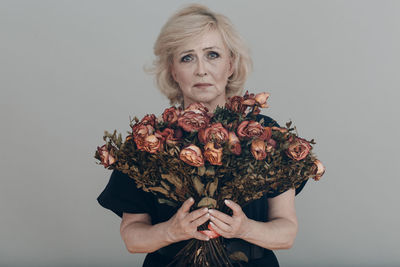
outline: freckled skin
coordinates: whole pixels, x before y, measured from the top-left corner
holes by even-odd
[[[230,52],[218,31],[213,30],[207,32],[195,39],[189,41],[178,49],[173,58],[173,62],[171,68],[172,75],[182,91],[184,99],[185,107],[194,102],[202,102],[212,112],[217,105],[223,106],[226,100],[226,86],[228,78],[232,75],[233,70]],[[200,82],[207,85],[198,85]]]

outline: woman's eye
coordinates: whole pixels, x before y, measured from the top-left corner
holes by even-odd
[[[212,59],[214,59],[219,57],[219,54],[216,52],[211,51],[211,52],[208,53],[208,57]]]
[[[192,60],[192,56],[190,55],[186,55],[181,58],[181,62],[188,62]]]

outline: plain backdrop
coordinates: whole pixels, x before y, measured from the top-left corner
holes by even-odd
[[[150,66],[154,58],[152,48],[162,26],[171,14],[190,1],[97,1],[93,0],[71,1],[38,0],[34,1],[0,0],[0,7],[0,216],[0,266],[140,266],[145,254],[132,255],[127,252],[119,234],[120,218],[99,206],[96,199],[107,183],[111,172],[98,165],[93,157],[96,147],[103,144],[103,131],[116,129],[124,134],[129,130],[129,115],[141,117],[148,113],[160,114],[170,104],[156,87],[152,76],[144,73],[143,66]],[[400,216],[398,212],[399,197],[399,155],[400,39],[400,1],[243,1],[222,0],[218,1],[199,1],[228,16],[249,45],[254,62],[254,70],[245,87],[255,93],[266,91],[270,93],[269,108],[262,111],[282,124],[292,119],[301,137],[316,139],[315,152],[328,169],[320,182],[310,181],[296,200],[299,231],[293,248],[276,252],[282,266],[399,266]]]

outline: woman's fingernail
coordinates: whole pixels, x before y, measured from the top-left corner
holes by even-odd
[[[224,200],[225,204],[230,204],[229,200]]]

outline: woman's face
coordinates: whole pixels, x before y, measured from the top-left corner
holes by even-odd
[[[201,102],[213,110],[218,104],[221,106],[226,102],[226,87],[228,78],[232,75],[233,70],[230,52],[223,41],[220,34],[217,30],[211,30],[196,38],[187,42],[186,44],[178,48],[173,58],[173,62],[171,68],[171,73],[175,81],[178,83],[183,95],[185,107],[194,102]]]

